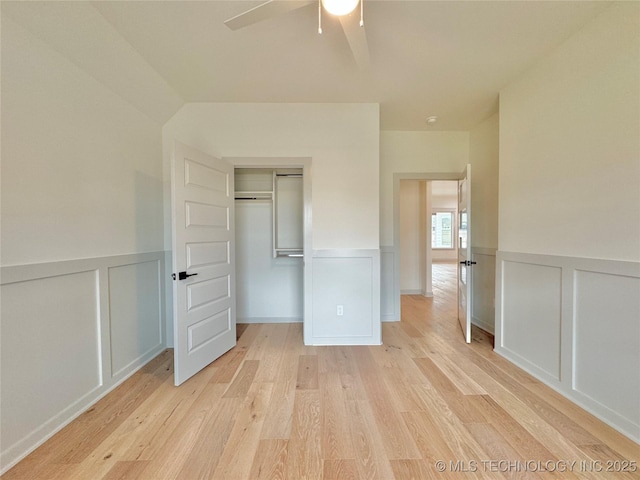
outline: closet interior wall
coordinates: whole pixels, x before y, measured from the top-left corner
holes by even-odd
[[[237,323],[263,323],[302,322],[304,306],[303,297],[303,192],[302,169],[235,168],[236,275]]]

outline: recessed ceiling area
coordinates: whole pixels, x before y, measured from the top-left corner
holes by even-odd
[[[77,2],[2,2],[2,12],[49,43],[95,76],[103,75],[125,97],[137,97],[148,83],[161,95],[169,95],[169,112],[178,98],[185,102],[284,102],[288,103],[347,102],[379,102],[382,130],[468,130],[497,111],[498,92],[608,6],[608,2],[568,1],[388,1],[364,0],[365,27],[371,66],[363,71],[356,65],[338,20],[328,15],[323,15],[323,35],[318,35],[318,4],[309,5],[232,32],[222,22],[262,2],[235,0],[211,1]],[[136,72],[126,71],[127,82],[119,82],[114,73],[128,63],[104,53],[118,43],[118,54],[140,59]],[[438,123],[429,127],[424,119],[437,111]],[[99,35],[86,26],[94,22],[106,30]]]

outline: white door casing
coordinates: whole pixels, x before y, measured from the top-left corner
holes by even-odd
[[[229,163],[176,142],[172,160],[172,232],[174,319],[174,384],[179,385],[236,345],[235,270],[234,243],[234,168]]]
[[[465,169],[462,173],[458,181],[458,217],[457,221],[458,225],[458,320],[462,329],[466,343],[471,343],[471,315],[472,311],[470,305],[472,288],[471,284],[472,280],[471,267],[476,262],[472,262],[471,245],[471,165],[467,165]]]

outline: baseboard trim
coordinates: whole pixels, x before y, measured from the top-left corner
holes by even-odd
[[[405,289],[401,290],[401,295],[423,295],[423,290],[419,289]]]
[[[237,318],[235,323],[242,324],[255,324],[264,323],[268,324],[279,323],[303,323],[303,317],[245,317],[243,318]]]

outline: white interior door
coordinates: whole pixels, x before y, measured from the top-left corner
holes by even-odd
[[[234,170],[232,165],[176,142],[172,164],[172,219],[173,227],[172,250],[173,254],[174,342],[174,383],[179,385],[236,345],[235,271],[234,250]]]
[[[471,343],[471,289],[472,279],[471,268],[473,264],[471,253],[471,184],[471,166],[467,165],[466,169],[462,173],[458,183],[458,294],[458,319],[467,343]]]

